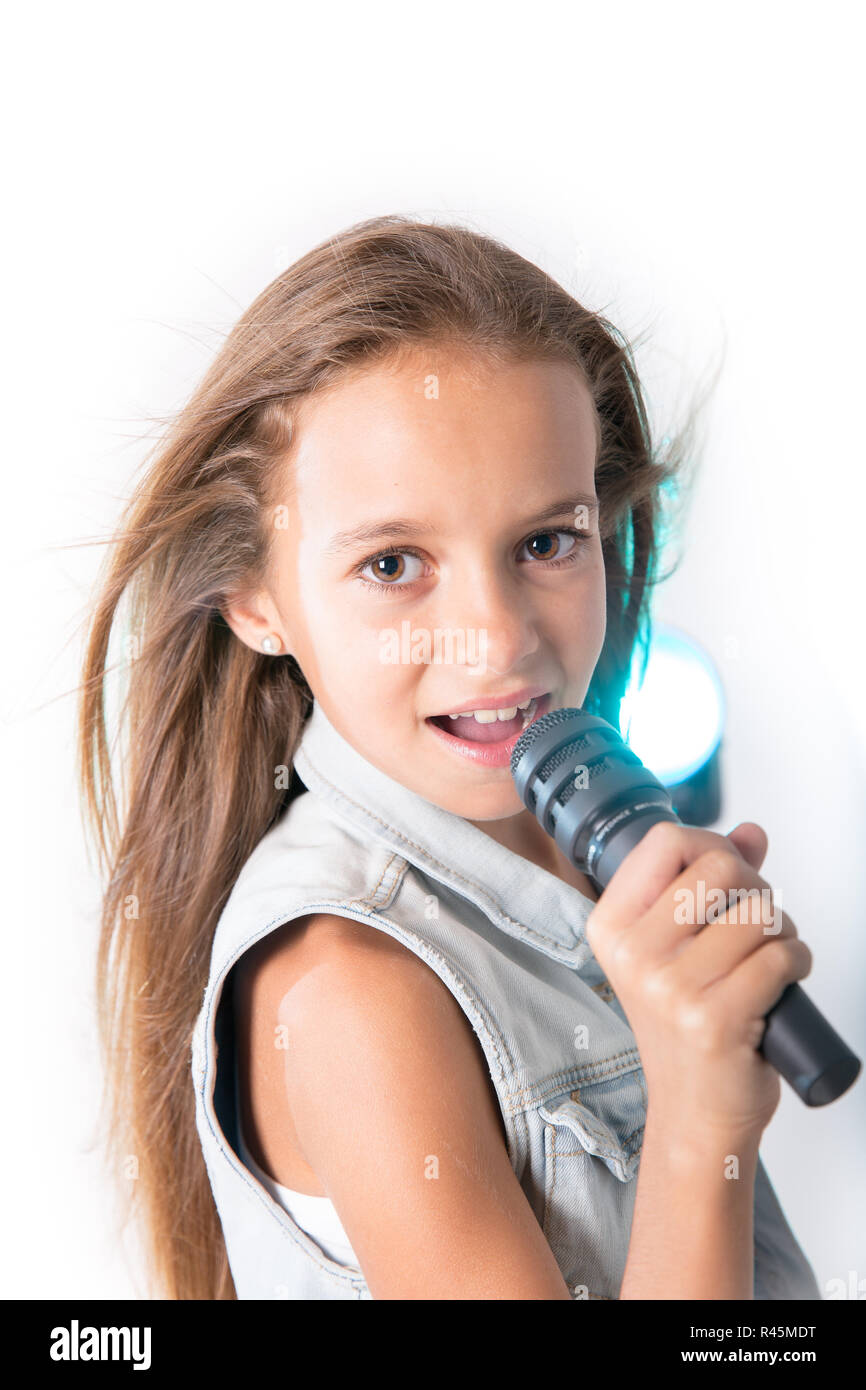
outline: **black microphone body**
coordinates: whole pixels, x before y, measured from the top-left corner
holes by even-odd
[[[682,824],[662,783],[648,770],[608,722],[579,708],[552,710],[531,723],[516,742],[511,759],[511,773],[523,801],[576,867],[593,881],[600,895],[626,856],[655,822],[662,820]],[[769,1012],[759,1050],[808,1106],[820,1106],[837,1098],[853,1084],[861,1069],[861,1062],[823,1016],[797,982],[790,983]]]

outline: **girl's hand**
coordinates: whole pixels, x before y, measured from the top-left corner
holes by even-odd
[[[654,825],[624,859],[587,920],[587,938],[624,1009],[640,1050],[652,1114],[732,1138],[756,1139],[771,1119],[781,1095],[780,1076],[757,1050],[765,1028],[765,1016],[790,982],[804,978],[811,970],[812,956],[789,917],[780,910],[774,913],[772,891],[757,871],[766,854],[767,836],[758,824],[745,822],[726,835],[662,821]],[[727,910],[719,911],[711,890],[722,889]],[[759,890],[749,898],[728,896],[731,890]],[[706,924],[701,918],[701,902],[706,902]]]

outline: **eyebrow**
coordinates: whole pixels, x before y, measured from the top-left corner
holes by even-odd
[[[410,518],[396,517],[384,521],[367,523],[335,534],[326,547],[326,554],[338,554],[362,545],[371,545],[385,539],[407,539],[421,532],[438,535],[437,528]],[[585,506],[592,514],[599,511],[599,500],[590,493],[577,493],[550,504],[526,520],[525,526],[537,525],[575,511],[578,506]]]

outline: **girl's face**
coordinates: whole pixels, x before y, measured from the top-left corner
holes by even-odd
[[[451,712],[517,705],[531,695],[546,695],[528,714],[582,704],[603,645],[606,622],[605,577],[594,482],[598,433],[591,398],[577,370],[566,364],[534,362],[502,366],[444,345],[414,349],[399,362],[359,370],[301,406],[287,474],[285,506],[276,512],[269,580],[251,608],[229,610],[234,630],[258,650],[264,632],[278,631],[332,725],[370,762],[428,800],[474,822],[512,816],[525,810],[510,773],[508,753],[526,718],[524,709],[507,721],[451,720]]]

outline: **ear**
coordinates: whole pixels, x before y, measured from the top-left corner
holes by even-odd
[[[221,611],[226,622],[238,638],[260,655],[263,651],[262,641],[265,637],[276,635],[280,640],[281,645],[277,654],[291,655],[291,644],[283,622],[267,590],[260,591],[231,600],[222,606]]]

